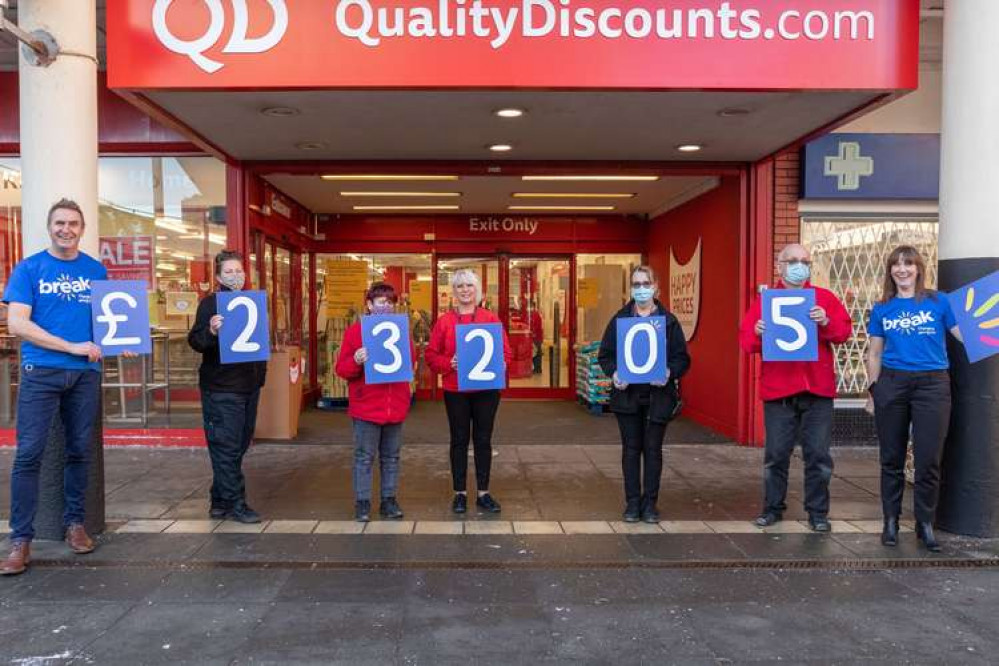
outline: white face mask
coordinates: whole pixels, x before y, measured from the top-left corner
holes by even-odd
[[[219,281],[228,288],[234,291],[241,291],[245,283],[245,274],[237,274],[235,275],[225,275],[219,276]]]

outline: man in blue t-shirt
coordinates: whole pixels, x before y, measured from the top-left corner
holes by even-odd
[[[84,501],[88,476],[89,448],[99,404],[101,349],[92,341],[91,306],[91,281],[107,279],[106,269],[99,262],[78,250],[85,226],[82,210],[77,203],[64,198],[51,207],[46,224],[52,246],[21,261],[14,269],[3,298],[8,305],[8,329],[21,340],[21,368],[17,412],[17,449],[11,475],[10,555],[0,564],[0,576],[24,572],[30,560],[30,543],[34,535],[33,523],[38,503],[40,466],[54,414],[60,413],[65,431],[64,516],[66,542],[77,555],[92,552],[96,546],[84,529]]]

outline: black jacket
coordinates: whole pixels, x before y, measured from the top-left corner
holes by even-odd
[[[679,398],[678,381],[688,370],[691,362],[682,329],[675,317],[657,300],[654,316],[664,316],[667,321],[667,340],[668,354],[667,365],[670,371],[670,379],[666,386],[649,386],[649,420],[658,423],[667,423]],[[606,376],[612,377],[617,368],[617,340],[616,319],[634,316],[634,300],[627,303],[607,325],[598,354],[598,361]],[[611,389],[610,408],[614,413],[636,414],[639,408],[640,393],[643,389],[637,385],[629,385],[625,390]]]
[[[202,354],[202,362],[199,369],[199,385],[202,390],[243,394],[251,393],[265,384],[267,363],[263,361],[221,365],[218,338],[210,329],[210,320],[217,312],[217,303],[216,294],[212,293],[199,303],[194,324],[188,335],[188,342],[193,349]]]

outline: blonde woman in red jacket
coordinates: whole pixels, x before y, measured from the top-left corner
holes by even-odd
[[[400,467],[400,455],[402,443],[402,425],[409,411],[411,400],[411,390],[408,382],[369,385],[365,382],[364,365],[370,357],[362,342],[361,322],[357,321],[346,330],[335,369],[337,375],[348,381],[348,414],[352,417],[355,443],[353,473],[353,482],[355,497],[355,520],[366,523],[370,520],[373,479],[373,466],[375,455],[379,456],[381,501],[379,513],[385,519],[401,519],[404,514],[396,499]],[[369,314],[392,314],[398,299],[394,288],[386,283],[374,283],[365,294],[366,310]],[[415,358],[415,350],[410,338],[411,358]]]
[[[451,280],[452,292],[457,305],[455,309],[441,315],[435,324],[425,354],[426,361],[431,369],[442,376],[445,404],[450,430],[450,456],[454,495],[452,510],[459,515],[467,512],[467,488],[466,484],[468,449],[470,438],[473,443],[478,496],[475,504],[486,513],[498,513],[502,508],[489,492],[492,455],[491,440],[494,423],[500,400],[500,390],[465,391],[459,393],[458,384],[456,346],[456,326],[460,324],[481,323],[500,323],[496,314],[480,306],[482,299],[481,283],[476,272],[462,268],[453,274]],[[510,361],[510,346],[504,329],[504,361],[507,368]]]

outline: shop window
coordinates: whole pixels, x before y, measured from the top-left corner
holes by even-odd
[[[99,161],[98,223],[99,258],[108,269],[110,279],[145,280],[149,286],[151,323],[154,339],[154,355],[142,361],[105,360],[104,382],[111,387],[104,394],[105,413],[111,426],[144,420],[147,425],[197,425],[200,419],[200,396],[197,389],[197,370],[201,356],[190,349],[186,339],[199,300],[213,290],[213,256],[226,246],[225,193],[225,166],[210,157],[126,157],[102,157]],[[20,216],[20,162],[12,158],[0,158],[0,265],[4,288],[11,269],[21,257]],[[142,387],[114,387],[120,383],[145,384],[148,410],[143,414]],[[167,386],[170,393],[170,418],[166,417]],[[4,376],[0,381],[16,382],[16,377]],[[144,381],[141,362],[147,363]],[[14,372],[17,364],[7,362]],[[6,413],[0,404],[0,416]]]
[[[922,253],[927,263],[926,285],[934,288],[937,283],[937,250],[938,226],[936,218],[912,217],[849,218],[810,216],[801,220],[801,242],[810,249],[812,256],[813,283],[833,291],[845,305],[853,322],[853,334],[848,342],[836,347],[836,363],[838,394],[841,398],[860,398],[866,395],[868,382],[864,358],[868,340],[866,330],[869,314],[875,302],[881,298],[885,259],[896,246],[905,244],[914,246]]]
[[[369,285],[377,280],[393,284],[400,298],[398,311],[409,316],[412,335],[417,353],[415,377],[415,389],[428,390],[433,386],[433,376],[426,365],[423,353],[428,342],[432,323],[432,285],[431,256],[427,254],[316,254],[316,285],[318,308],[316,336],[318,344],[318,373],[323,404],[344,404],[347,397],[347,383],[335,375],[335,364],[346,328],[363,313],[363,296]]]
[[[305,388],[311,388],[309,357],[309,342],[312,338],[311,318],[310,317],[311,295],[309,260],[310,255],[304,253],[301,258],[301,275],[302,315],[301,332],[302,374]]]
[[[629,272],[632,268],[641,264],[641,256],[637,254],[578,254],[577,259],[577,345],[582,346],[599,342],[609,321],[630,298]],[[663,290],[666,285],[659,285]]]

